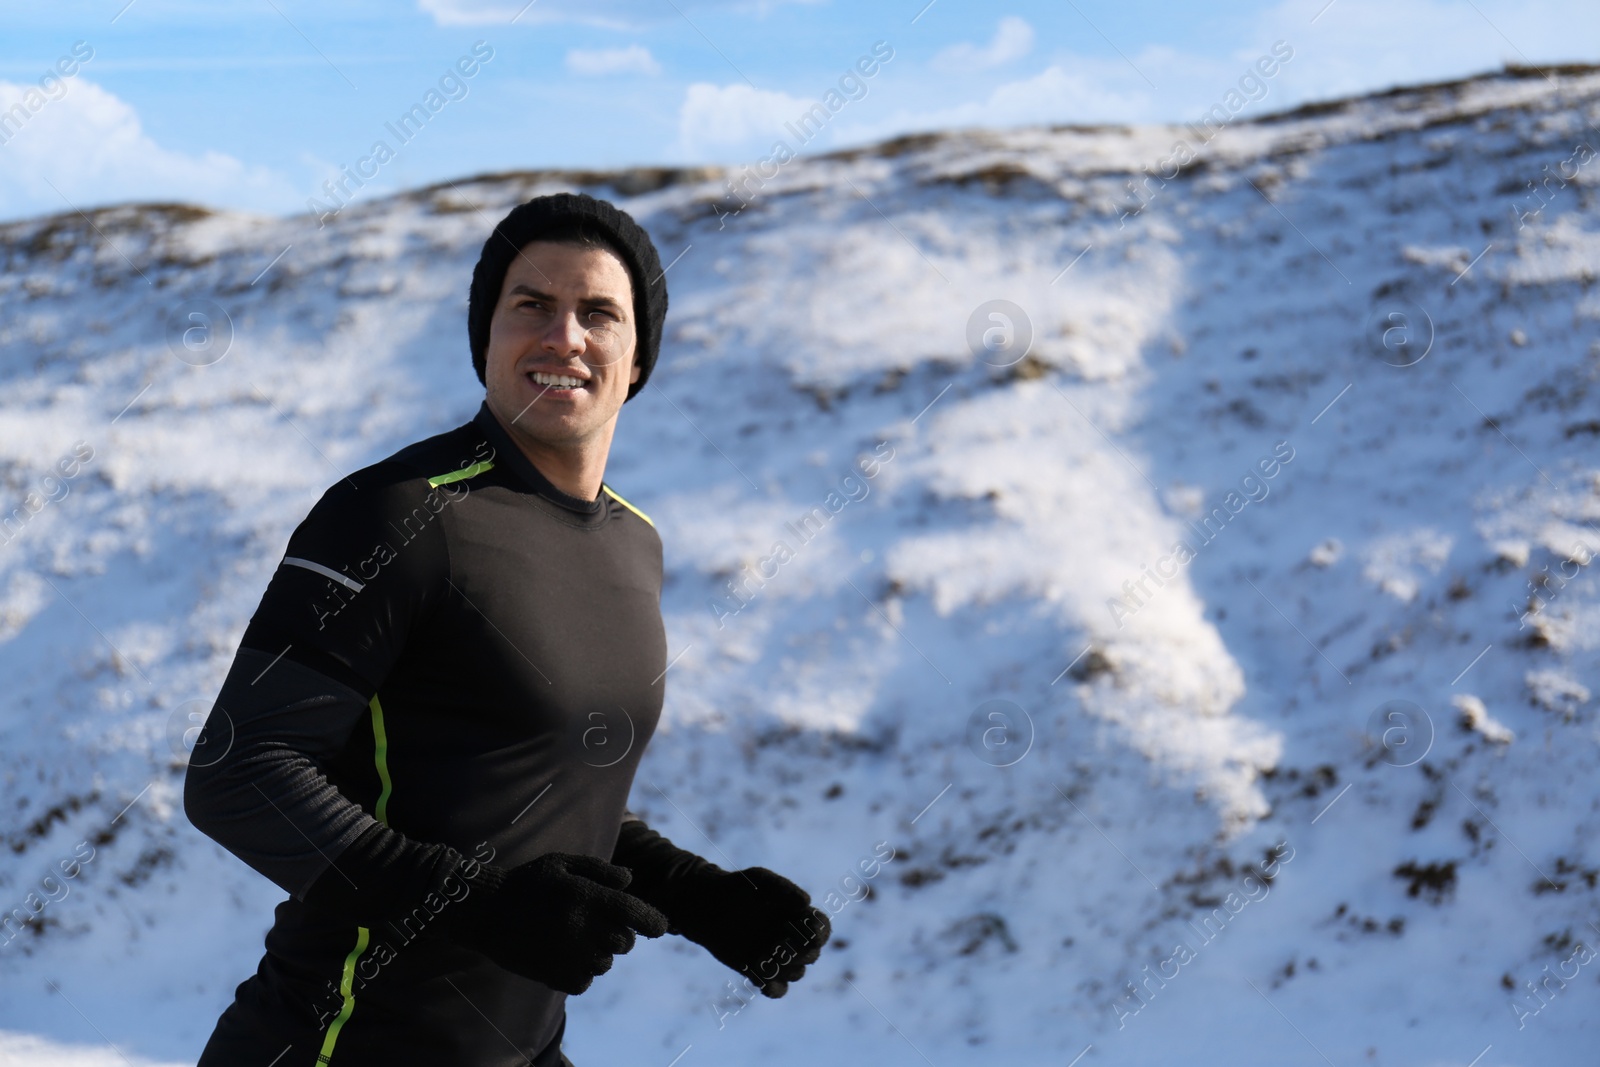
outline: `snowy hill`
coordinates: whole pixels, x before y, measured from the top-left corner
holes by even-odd
[[[1585,1061],[1600,1019],[1597,672],[1600,520],[1600,224],[1595,221],[1600,70],[1575,68],[1408,89],[1225,127],[1037,128],[921,136],[787,164],[769,177],[682,171],[487,176],[348,207],[326,225],[147,204],[0,227],[0,449],[6,522],[0,565],[3,907],[41,911],[0,953],[0,1063],[192,1063],[233,988],[253,969],[278,891],[189,827],[178,803],[188,748],[291,529],[338,475],[470,417],[482,395],[465,352],[465,299],[471,266],[493,221],[528,195],[578,186],[614,199],[649,226],[669,266],[672,303],[660,368],[622,417],[607,481],[654,518],[667,549],[668,705],[634,791],[634,806],[671,838],[728,866],[767,865],[796,878],[834,913],[835,945],[785,1000],[742,1003],[713,959],[686,943],[645,942],[571,1005],[567,1049],[574,1062],[992,1064],[1506,1065]]]

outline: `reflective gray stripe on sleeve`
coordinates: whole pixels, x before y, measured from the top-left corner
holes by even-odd
[[[342,574],[315,562],[299,558],[285,556],[282,563],[298,566],[312,571],[337,582],[356,592],[361,592],[365,585]]]

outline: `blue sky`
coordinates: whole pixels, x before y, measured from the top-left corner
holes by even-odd
[[[300,212],[343,167],[366,167],[365,196],[489,170],[671,163],[748,163],[767,156],[786,126],[845,79],[846,101],[804,151],[821,151],[913,131],[957,126],[1186,120],[1218,102],[1277,41],[1293,51],[1243,114],[1262,114],[1309,100],[1493,69],[1504,62],[1600,61],[1600,7],[1589,0],[1247,0],[1202,6],[1159,0],[1060,0],[992,5],[951,0],[842,3],[814,0],[402,0],[314,3],[309,0],[247,0],[225,5],[187,0],[66,0],[46,5],[10,4],[0,45],[0,114],[21,102],[27,119],[0,130],[0,219],[134,199],[169,199],[268,213]],[[404,144],[385,128],[440,84],[447,79],[424,128]],[[93,54],[59,83],[46,77],[79,41]],[[845,77],[875,46],[893,56],[857,82]],[[467,77],[447,74],[476,44],[493,54]],[[382,138],[394,158],[373,161],[372,148]]]

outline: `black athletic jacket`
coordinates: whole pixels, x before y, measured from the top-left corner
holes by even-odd
[[[558,1063],[565,995],[502,969],[481,954],[426,930],[427,913],[380,930],[358,927],[305,901],[318,877],[339,878],[339,853],[378,822],[414,841],[448,845],[466,856],[510,868],[555,850],[611,859],[635,770],[660,716],[667,660],[661,612],[662,546],[649,518],[607,487],[592,503],[557,490],[523,455],[484,405],[470,423],[415,444],[333,485],[297,528],[254,616],[192,758],[185,788],[185,809],[196,826],[291,895],[278,908],[257,973],[239,986],[200,1062],[241,1067],[500,1065]]]

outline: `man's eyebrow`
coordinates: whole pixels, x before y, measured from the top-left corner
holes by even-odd
[[[526,284],[520,283],[513,286],[510,290],[510,295],[525,295],[537,299],[554,302],[557,298],[552,295],[538,290]],[[614,298],[606,295],[599,295],[580,299],[579,304],[590,307],[599,307],[604,306],[618,308],[623,308],[623,304]]]
[[[551,300],[555,299],[551,295],[535,289],[528,285],[519,283],[513,286],[509,293],[513,295],[527,295],[538,299]]]

